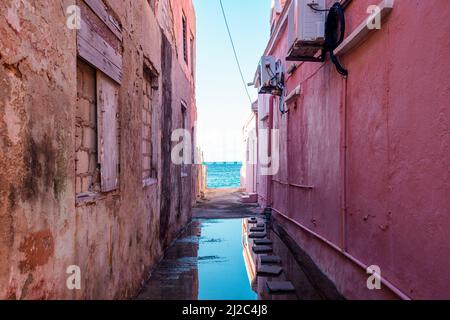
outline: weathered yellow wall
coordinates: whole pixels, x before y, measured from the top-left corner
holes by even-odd
[[[105,1],[123,27],[123,81],[119,92],[120,112],[120,186],[119,191],[107,194],[94,201],[75,205],[75,119],[77,88],[77,74],[76,31],[67,29],[65,9],[74,1],[43,1],[9,0],[0,2],[0,169],[0,298],[19,299],[58,299],[127,298],[133,296],[163,251],[190,218],[194,173],[185,178],[180,178],[180,168],[172,164],[168,165],[170,182],[163,187],[160,178],[157,185],[143,188],[141,168],[141,119],[143,63],[145,56],[159,72],[160,88],[155,95],[160,123],[171,124],[170,129],[181,128],[181,98],[189,104],[189,123],[194,124],[196,115],[193,79],[177,52],[180,41],[178,36],[168,37],[168,50],[172,52],[170,74],[163,74],[162,57],[163,35],[176,34],[180,29],[168,24],[162,26],[167,29],[162,33],[158,20],[146,0],[113,0]],[[159,1],[156,13],[173,14],[175,24],[182,8],[192,24],[192,31],[195,35],[195,18],[191,1]],[[81,267],[82,290],[68,291],[66,270],[71,264]],[[160,215],[161,195],[172,194],[167,230],[161,230]],[[171,99],[162,105],[163,78],[166,82],[166,90],[171,91]],[[182,194],[182,214],[177,218],[177,197]],[[158,141],[166,141],[160,129]],[[159,159],[159,172],[163,170],[163,159]],[[164,113],[164,108],[170,108],[172,112]]]

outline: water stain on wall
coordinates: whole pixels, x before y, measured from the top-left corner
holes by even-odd
[[[42,181],[44,190],[46,192],[52,190],[56,197],[61,190],[62,190],[65,179],[65,172],[61,152],[58,152],[54,147],[52,141],[49,136],[44,136],[41,141],[38,142],[30,136],[28,139],[25,149],[23,160],[26,168],[26,172],[22,184],[21,192],[23,201],[31,200],[36,197],[39,191],[39,182]]]
[[[172,49],[170,43],[162,31],[161,53],[162,69],[162,141],[161,145],[162,163],[161,205],[160,216],[160,239],[165,240],[167,236],[167,232],[169,227],[171,200],[172,188],[171,165],[171,143],[172,121],[172,83],[171,79],[172,71]]]

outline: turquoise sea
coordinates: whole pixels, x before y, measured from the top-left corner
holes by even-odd
[[[204,164],[207,166],[207,188],[215,189],[216,188],[240,188],[240,171],[242,166],[242,162],[209,162]]]

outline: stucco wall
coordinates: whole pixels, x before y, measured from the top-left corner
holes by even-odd
[[[163,191],[160,178],[157,184],[143,188],[141,166],[141,119],[143,63],[146,57],[159,73],[160,89],[164,78],[168,80],[173,99],[164,107],[173,109],[171,120],[175,129],[181,122],[180,99],[186,99],[190,114],[189,123],[193,125],[195,114],[194,81],[180,66],[174,39],[169,39],[168,50],[173,51],[172,72],[164,75],[161,65],[162,31],[157,19],[146,0],[121,1],[113,0],[105,1],[111,13],[120,21],[123,31],[123,79],[119,95],[120,147],[120,185],[117,191],[103,195],[95,200],[75,205],[75,118],[77,87],[77,72],[76,31],[67,29],[65,10],[74,1],[30,1],[8,0],[0,3],[0,82],[0,147],[0,255],[0,298],[21,299],[50,298],[126,298],[135,294],[166,246],[190,218],[191,193],[193,177],[177,180],[178,168],[171,164],[172,179]],[[171,206],[169,214],[170,226],[167,230],[160,230],[160,200],[162,192],[180,194],[182,187],[184,196],[181,216],[177,211],[178,207]],[[82,283],[81,290],[69,291],[66,286],[66,268],[71,265],[78,265],[81,269]],[[191,22],[195,35],[195,18],[190,1],[175,2],[169,7],[159,4],[168,12],[184,9]],[[160,124],[169,120],[163,118],[161,109],[162,93],[159,88],[155,98]],[[173,33],[174,25],[163,25],[165,35]],[[157,141],[161,141],[162,133],[159,129]],[[159,158],[159,173],[163,163]]]
[[[342,63],[350,72],[348,79],[340,78],[328,58],[325,63],[302,63],[287,83],[289,93],[300,83],[302,94],[295,103],[289,104],[290,112],[283,117],[273,108],[275,128],[280,128],[282,169],[275,180],[292,184],[312,186],[311,190],[272,181],[274,215],[309,254],[321,269],[347,298],[450,298],[448,286],[450,261],[444,253],[450,250],[448,238],[450,203],[447,196],[450,189],[449,85],[450,65],[446,57],[450,52],[450,44],[445,41],[450,25],[446,16],[450,10],[450,3],[439,1],[416,2],[396,0],[394,9],[379,31],[370,36],[364,43],[341,58]],[[346,11],[347,35],[367,17],[366,9],[372,2],[364,0],[351,2]],[[366,286],[367,275],[362,266],[377,265],[381,267],[382,277],[386,280],[381,291],[369,291]],[[287,48],[287,30],[280,34],[272,54],[284,61]]]
[[[248,193],[256,193],[257,181],[256,183],[257,149],[257,144],[256,127],[257,115],[253,110],[242,129],[242,141],[243,159],[244,159],[241,170],[241,175],[240,179],[241,187]]]

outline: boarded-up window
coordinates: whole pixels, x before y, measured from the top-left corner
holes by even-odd
[[[80,200],[100,191],[107,192],[117,189],[118,185],[119,165],[119,143],[118,137],[119,133],[118,116],[118,85],[104,74],[79,59],[77,64],[78,92],[76,119],[76,192]]]
[[[157,83],[157,75],[148,66],[144,65],[143,97],[142,118],[142,173],[142,177],[146,186],[150,179],[157,179],[157,149],[156,145],[157,131],[157,125],[156,116],[154,108],[154,92],[156,88],[155,83]]]
[[[185,136],[183,137],[183,141],[185,144],[184,148],[182,150],[183,163],[182,168],[182,175],[187,177],[188,173],[188,169],[187,156],[184,152],[189,152],[189,147],[188,149],[186,144],[192,143],[190,142],[192,141],[187,141],[188,135],[186,135],[186,130],[188,126],[187,121],[188,121],[187,114],[187,108],[183,102],[181,106],[182,122],[182,128],[184,132]]]
[[[119,123],[118,119],[119,103],[118,95],[119,91],[119,86],[122,80],[122,32],[120,24],[113,15],[111,10],[100,0],[77,1],[81,11],[81,28],[77,30],[78,76],[78,107],[76,129],[77,127],[77,151],[76,184],[77,198],[82,199],[98,192],[109,192],[117,189],[119,181]]]
[[[185,62],[188,63],[188,44],[187,25],[187,21],[186,17],[183,12],[182,21],[182,29],[183,35],[182,33],[183,47],[183,54]]]
[[[195,151],[195,127],[192,127],[191,132],[191,160],[193,164],[196,164]]]
[[[117,84],[108,77],[97,71],[97,94],[98,128],[99,134],[98,139],[99,153],[99,159],[101,171],[101,188],[103,192],[107,192],[117,189],[119,177],[119,141],[118,136],[119,132],[118,119],[118,101],[119,88]]]
[[[194,64],[195,58],[195,39],[193,35],[191,35],[190,42],[190,61],[191,73],[194,78],[195,75],[195,62]]]
[[[81,13],[81,27],[77,32],[77,47],[78,55],[97,69],[101,71],[119,84],[121,83],[123,74],[122,73],[122,33],[119,24],[109,12],[101,0],[85,0],[79,2]]]
[[[150,6],[155,13],[156,11],[159,0],[148,0],[148,1],[150,5]]]
[[[87,196],[91,193],[100,192],[99,168],[98,164],[97,131],[97,109],[96,86],[96,70],[78,58],[77,65],[77,98],[75,132],[76,140],[76,194],[80,197]]]

